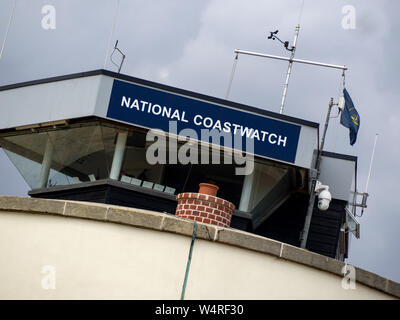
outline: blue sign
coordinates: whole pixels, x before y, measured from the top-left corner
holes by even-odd
[[[246,138],[254,140],[254,154],[287,162],[294,163],[296,155],[301,126],[240,110],[177,94],[122,81],[115,79],[113,85],[107,113],[107,117],[151,129],[160,129],[169,133],[170,121],[176,121],[177,134],[184,129],[193,129],[201,141],[202,137],[201,130],[206,129],[210,130],[214,129],[224,134],[239,135],[242,140],[243,150],[246,143]]]

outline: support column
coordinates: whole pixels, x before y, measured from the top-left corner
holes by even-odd
[[[119,132],[118,135],[114,153],[111,170],[110,173],[110,179],[118,180],[119,178],[120,173],[123,161],[125,149],[128,133],[126,132]]]
[[[322,159],[322,153],[324,146],[326,134],[330,118],[331,110],[333,106],[333,98],[330,98],[324,129],[321,140],[321,144],[319,149],[315,166],[315,177],[311,175],[312,178],[309,202],[307,212],[305,219],[304,227],[301,233],[300,238],[301,248],[305,249],[307,245],[307,241],[310,227],[312,218],[315,201],[316,195],[315,187],[319,177],[320,171],[320,166]]]
[[[45,148],[45,151],[43,157],[41,170],[38,184],[38,188],[46,188],[49,175],[49,174],[51,167],[52,158],[54,149],[53,145],[50,140],[50,137],[48,137]]]
[[[254,190],[259,182],[260,176],[259,168],[260,166],[261,165],[256,162],[254,162],[254,166],[253,170],[251,174],[246,176],[245,177],[242,190],[239,208],[240,211],[248,212],[250,211],[250,207],[253,201],[254,197]]]

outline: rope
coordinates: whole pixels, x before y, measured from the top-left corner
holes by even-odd
[[[187,264],[184,280],[184,281],[181,294],[181,300],[184,300],[185,293],[186,289],[188,276],[190,267],[193,249],[194,243],[196,237],[197,227],[197,223],[195,220],[194,223],[192,237]]]
[[[233,80],[235,72],[238,59],[238,53],[236,53],[236,56],[235,56],[232,69],[229,82],[228,87],[225,98],[227,100],[229,96]]]

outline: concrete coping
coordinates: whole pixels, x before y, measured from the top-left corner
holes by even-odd
[[[0,212],[19,212],[31,214],[45,214],[88,219],[106,222],[110,222],[161,231],[192,237],[194,221],[175,217],[174,215],[146,210],[103,204],[76,201],[43,199],[8,196],[0,196]],[[197,222],[198,226],[196,237],[200,239],[226,244],[271,255],[283,259],[301,264],[331,273],[343,277],[342,270],[346,263],[287,244],[247,232],[231,228],[226,228]],[[354,267],[356,271],[356,278],[357,282],[386,293],[400,299],[400,283],[396,282],[360,268]]]

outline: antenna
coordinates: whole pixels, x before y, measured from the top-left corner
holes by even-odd
[[[375,136],[373,150],[371,156],[370,165],[366,183],[365,191],[362,195],[362,201],[361,205],[362,209],[360,216],[362,216],[364,212],[364,209],[368,206],[366,205],[367,197],[369,196],[368,192],[368,188],[371,174],[374,157],[376,146],[378,135],[376,132]]]
[[[279,60],[288,61],[289,63],[287,71],[280,109],[280,114],[284,113],[283,112],[288,86],[291,73],[292,65],[294,62],[324,67],[345,70],[349,69],[345,66],[337,65],[307,60],[297,59],[294,58],[295,54],[298,35],[299,33],[300,25],[296,25],[295,34],[293,44],[290,48],[288,41],[283,41],[277,36],[278,30],[271,32],[267,39],[277,40],[283,44],[285,49],[291,52],[290,57],[277,56],[273,55],[235,49],[234,52],[236,54],[236,58],[235,58],[227,93],[226,98],[227,99],[229,94],[232,82],[234,72],[236,67],[237,59],[238,54],[242,54],[254,56]]]
[[[371,157],[369,170],[367,180],[365,189],[365,193],[367,193],[368,189],[369,183],[372,167],[374,157],[376,146],[378,135],[376,132],[375,137],[374,144],[372,153]]]
[[[118,41],[120,40],[116,40],[116,41],[113,52],[111,53],[110,58],[111,62],[118,68],[118,72],[119,74],[126,56],[117,46],[118,46]],[[121,54],[122,58],[122,59],[119,65],[113,61],[112,57],[115,51],[117,51]]]
[[[14,14],[16,4],[16,0],[14,0],[12,10],[9,19],[8,24],[6,30],[5,36],[0,50],[0,60],[2,57],[5,46],[8,35],[8,34],[10,27]]]
[[[103,69],[105,69],[107,64],[107,60],[109,55],[111,44],[112,39],[114,32],[116,21],[118,14],[120,2],[120,0],[117,0],[116,2],[116,6],[114,16],[113,18],[111,31],[109,37],[106,54],[105,57]]]
[[[280,109],[280,114],[282,114],[283,113],[284,105],[286,97],[287,90],[291,73],[292,66],[293,62],[293,59],[295,55],[296,44],[299,32],[300,26],[301,25],[297,25],[296,27],[294,40],[291,49],[288,48],[288,42],[287,40],[284,44],[285,49],[291,51],[291,54],[287,71],[287,73],[284,88],[282,98]]]
[[[373,161],[377,142],[378,135],[376,132],[375,137],[373,149],[371,156],[370,165],[368,174],[365,188],[365,192],[362,193],[355,190],[353,202],[354,215],[360,217],[363,215],[365,208],[367,208],[367,199],[369,195],[368,192],[368,188],[371,174]],[[357,206],[362,208],[361,214],[359,215],[356,214],[356,210]],[[362,196],[361,203],[357,203],[357,196]]]

